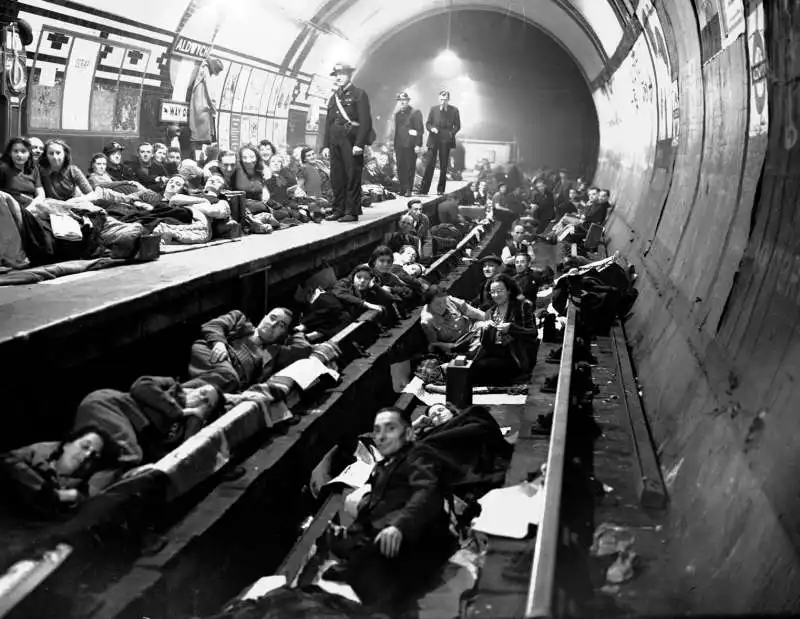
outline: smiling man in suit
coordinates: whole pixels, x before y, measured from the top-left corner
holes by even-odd
[[[439,94],[439,105],[432,107],[429,113],[426,126],[429,133],[427,141],[428,151],[427,158],[427,164],[420,189],[420,194],[428,194],[430,187],[437,158],[440,165],[440,173],[437,190],[439,195],[443,195],[446,185],[450,151],[456,146],[455,136],[461,128],[459,109],[454,106],[450,105],[450,91],[444,88]]]

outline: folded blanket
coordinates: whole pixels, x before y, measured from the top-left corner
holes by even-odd
[[[126,260],[110,258],[100,258],[91,260],[74,260],[68,261],[0,274],[0,286],[32,284],[55,279],[67,275],[107,268],[125,264]]]

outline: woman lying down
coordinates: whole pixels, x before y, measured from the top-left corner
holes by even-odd
[[[255,616],[297,616],[299,608],[314,608],[318,613],[304,616],[375,616],[368,613],[384,612],[396,617],[432,588],[458,546],[452,520],[454,496],[468,501],[503,483],[512,448],[503,438],[499,427],[487,409],[475,405],[460,413],[450,406],[434,405],[422,417],[413,423],[405,412],[395,407],[382,408],[376,413],[372,432],[333,448],[313,471],[310,489],[318,498],[342,485],[350,492],[346,500],[346,513],[317,540],[317,550],[298,579],[299,589],[283,587],[255,600],[266,612]],[[356,596],[363,606],[349,606],[350,614],[334,614],[350,602],[324,592],[332,586],[353,600]],[[311,582],[324,590],[305,586]],[[464,519],[472,519],[467,511]]]
[[[219,390],[213,386],[199,383],[182,385],[172,378],[144,376],[136,380],[128,392],[102,388],[88,394],[78,406],[73,423],[74,431],[61,441],[35,443],[0,455],[0,483],[12,498],[17,511],[47,517],[74,511],[82,502],[101,491],[128,471],[141,464],[155,462],[216,418],[224,409],[224,400]]]

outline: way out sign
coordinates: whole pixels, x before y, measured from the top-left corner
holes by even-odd
[[[160,122],[179,123],[188,123],[188,116],[189,104],[182,102],[178,102],[166,100],[161,101],[160,117],[159,118]]]

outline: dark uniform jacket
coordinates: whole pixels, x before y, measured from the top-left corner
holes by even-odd
[[[455,137],[456,133],[460,130],[461,126],[459,109],[454,106],[449,105],[447,109],[443,111],[438,105],[431,108],[426,124],[426,127],[429,132],[426,146],[431,147],[438,143],[446,144],[451,148],[455,148],[456,144]],[[437,128],[439,132],[438,134],[431,132],[431,128]]]
[[[421,147],[423,138],[424,128],[421,111],[409,107],[408,109],[398,111],[395,115],[395,127],[394,144],[395,148]],[[409,130],[414,130],[418,133],[416,136],[409,134]]]
[[[339,95],[342,106],[347,113],[351,122],[357,122],[360,126],[351,128],[348,135],[354,141],[354,145],[362,148],[369,143],[368,137],[372,130],[372,123],[369,99],[365,91],[349,83]],[[324,142],[325,147],[331,147],[331,129],[334,124],[343,125],[348,121],[342,115],[336,102],[336,93],[330,97],[328,104]]]

